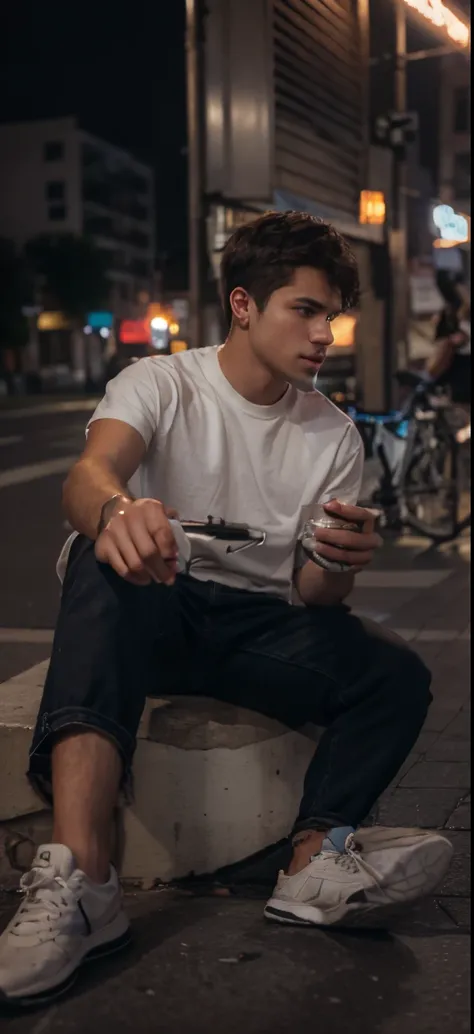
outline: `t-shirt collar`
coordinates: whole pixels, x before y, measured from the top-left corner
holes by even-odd
[[[218,353],[225,346],[221,345],[211,350],[206,357],[204,366],[206,378],[217,390],[220,396],[225,398],[230,404],[251,416],[260,419],[273,419],[287,412],[293,400],[294,390],[290,384],[281,399],[270,405],[258,405],[248,400],[235,390],[221,369]]]

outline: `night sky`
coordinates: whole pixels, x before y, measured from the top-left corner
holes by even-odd
[[[0,121],[70,114],[77,114],[85,128],[127,148],[154,166],[157,183],[158,252],[165,252],[168,286],[182,286],[186,268],[186,107],[184,33],[185,21],[184,0],[112,1],[65,0],[18,0],[15,7],[11,2],[3,16],[4,58],[0,73]],[[437,157],[437,97],[438,61],[431,59],[411,66],[409,106],[419,108],[421,120],[421,159],[435,174]],[[393,37],[393,9],[391,0],[372,0],[373,21],[372,48],[390,50]],[[409,46],[416,49],[440,42],[430,34],[411,33]],[[378,70],[376,96],[389,95],[390,69]],[[460,4],[468,11],[468,0]],[[386,89],[378,89],[383,79]]]
[[[127,2],[99,0],[95,3],[58,0],[19,0],[17,7],[9,3],[4,20],[4,59],[0,72],[0,121],[77,114],[86,129],[112,142],[127,148],[154,167],[159,201],[157,249],[167,254],[168,280],[171,287],[179,286],[186,272],[186,106],[184,37],[185,19],[184,0],[135,0]]]

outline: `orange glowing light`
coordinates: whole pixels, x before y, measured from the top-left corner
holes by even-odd
[[[363,190],[360,195],[359,220],[361,224],[378,225],[383,225],[385,221],[386,211],[386,207],[384,193],[377,191]]]
[[[423,17],[432,23],[432,25],[439,29],[445,30],[450,39],[459,46],[467,48],[470,42],[470,31],[468,26],[462,21],[447,7],[439,0],[405,0],[405,3]]]
[[[334,339],[332,347],[350,347],[354,345],[355,339],[355,330],[357,321],[357,317],[352,315],[341,315],[335,319],[331,325],[331,329]]]

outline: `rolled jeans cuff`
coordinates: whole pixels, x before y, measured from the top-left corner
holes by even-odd
[[[74,708],[62,708],[52,712],[46,712],[39,717],[30,752],[27,775],[33,786],[48,803],[52,805],[52,783],[51,760],[52,747],[59,734],[66,732],[97,732],[110,740],[116,747],[123,761],[123,774],[121,784],[121,790],[126,800],[132,800],[132,761],[137,741],[122,727],[112,719],[87,708]]]

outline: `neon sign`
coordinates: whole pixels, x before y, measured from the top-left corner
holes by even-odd
[[[441,240],[447,242],[454,243],[466,243],[469,239],[469,224],[468,220],[464,215],[455,212],[451,206],[445,204],[434,207],[432,215],[434,224],[439,231]]]

